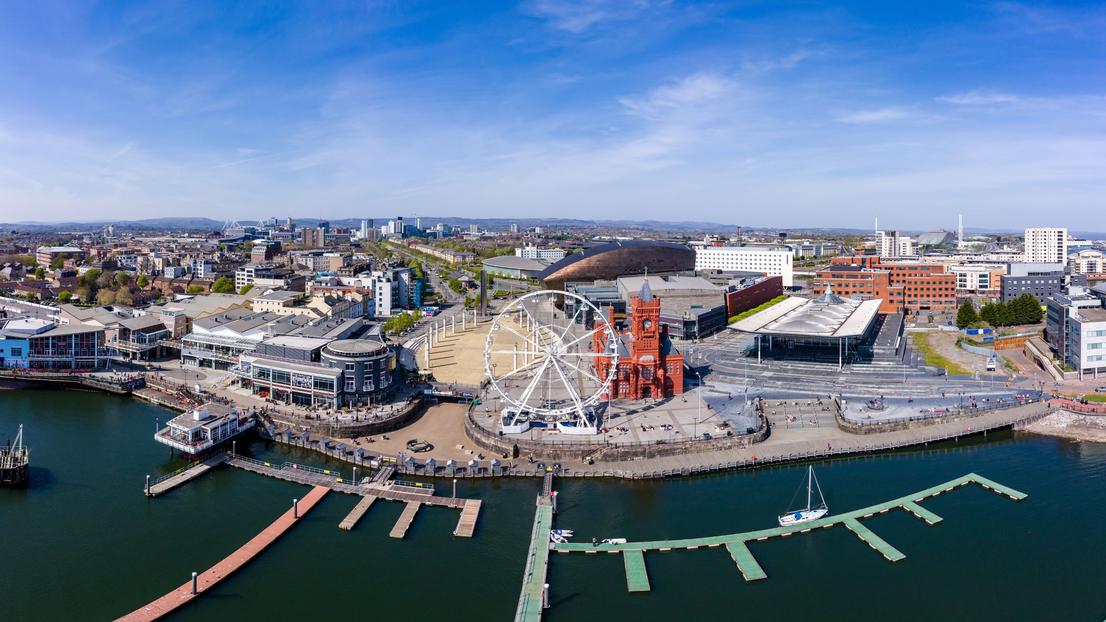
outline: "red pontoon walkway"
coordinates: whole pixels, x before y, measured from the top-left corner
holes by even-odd
[[[287,531],[296,521],[293,510],[289,509],[260,533],[234,552],[197,577],[197,594],[192,594],[192,582],[188,581],[177,589],[117,620],[129,622],[150,621],[158,619],[185,604],[205,591],[211,588],[255,557]],[[325,486],[316,486],[298,502],[298,511],[300,518],[304,515],[331,490]]]

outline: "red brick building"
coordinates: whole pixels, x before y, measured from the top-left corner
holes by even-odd
[[[673,347],[666,327],[660,323],[660,299],[654,297],[646,279],[639,293],[631,298],[631,328],[617,337],[619,357],[617,373],[611,385],[610,398],[626,398],[638,400],[650,397],[658,399],[678,395],[683,392],[683,355]],[[600,378],[605,378],[609,372],[610,358],[597,357],[595,366]],[[601,353],[607,350],[606,335],[598,332],[593,339],[594,352]]]
[[[953,310],[957,307],[956,288],[957,278],[955,274],[947,271],[945,265],[910,262],[885,262],[876,256],[835,257],[827,269],[819,271],[811,284],[812,291],[823,291],[828,283],[837,296],[867,299],[883,299],[879,313],[911,313],[923,310]]]
[[[757,282],[744,288],[725,291],[725,299],[728,317],[732,317],[773,299],[783,294],[782,276],[768,276]]]

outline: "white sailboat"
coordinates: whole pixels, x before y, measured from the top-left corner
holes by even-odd
[[[807,500],[805,508],[788,511],[778,517],[779,524],[784,527],[791,526],[799,523],[816,520],[825,516],[829,510],[813,470],[813,466],[809,466],[807,480]],[[814,494],[817,490],[817,504],[814,504],[815,500]]]

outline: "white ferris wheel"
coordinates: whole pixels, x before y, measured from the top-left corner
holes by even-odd
[[[486,338],[484,354],[485,372],[490,383],[504,403],[501,424],[504,433],[521,432],[535,426],[556,427],[563,433],[597,434],[596,404],[605,398],[616,373],[618,361],[617,337],[605,314],[583,297],[571,292],[544,290],[526,294],[509,303],[494,320]],[[604,335],[602,351],[594,351],[595,335]],[[601,374],[596,363],[599,358],[609,361]]]

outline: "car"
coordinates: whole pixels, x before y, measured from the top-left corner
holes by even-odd
[[[1100,386],[1095,388],[1095,391],[1099,393],[1106,393],[1106,386]]]

